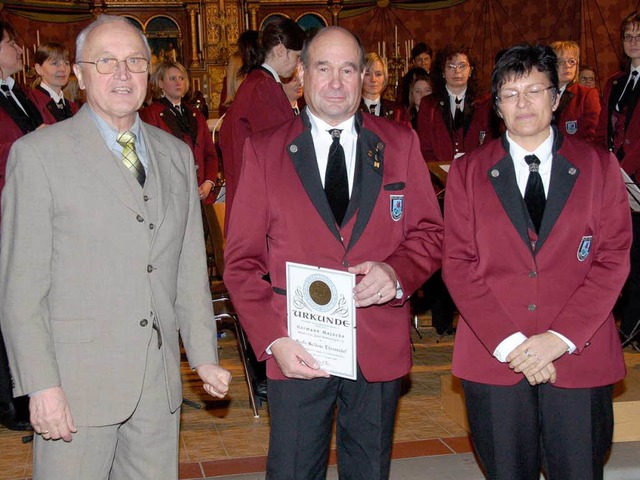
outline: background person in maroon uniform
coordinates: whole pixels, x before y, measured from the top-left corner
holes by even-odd
[[[580,51],[578,44],[572,41],[557,41],[550,45],[558,58],[558,69],[560,102],[554,114],[554,123],[563,135],[568,135],[588,141],[594,141],[596,129],[601,108],[599,95],[596,89],[583,86],[578,83],[578,78]]]
[[[218,170],[218,158],[206,120],[202,113],[198,109],[182,101],[189,89],[189,80],[188,73],[184,66],[174,61],[166,61],[157,65],[151,78],[151,84],[157,98],[154,102],[140,111],[140,116],[143,121],[162,129],[187,143],[193,153],[196,169],[199,195],[202,201],[214,203],[215,199],[210,194],[217,180]]]

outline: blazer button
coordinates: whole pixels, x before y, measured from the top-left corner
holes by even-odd
[[[535,311],[536,309],[536,305],[534,304],[529,304],[528,307],[527,307],[529,311]]]
[[[345,267],[349,267],[349,262],[346,260],[344,260],[342,264]]]
[[[148,320],[146,319],[142,319],[140,322],[140,326],[144,327],[148,325]]]
[[[155,226],[153,223],[150,223],[149,226],[149,228],[153,230]]]
[[[536,278],[537,276],[537,272],[535,271],[530,271],[529,276],[531,278]]]
[[[154,270],[154,267],[152,265],[148,265],[147,268],[147,272],[150,273]]]
[[[142,216],[138,215],[137,214],[136,220],[137,218],[137,221],[141,223],[144,222],[144,218]]]

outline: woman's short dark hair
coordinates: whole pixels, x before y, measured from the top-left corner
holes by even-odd
[[[433,57],[433,53],[432,49],[429,45],[424,42],[418,42],[411,50],[411,60],[415,60],[418,56],[424,53],[426,53],[431,57]]]
[[[492,73],[491,92],[492,97],[495,101],[500,90],[505,83],[511,79],[517,79],[527,75],[534,69],[546,75],[554,90],[553,95],[557,94],[559,84],[557,66],[557,57],[552,48],[548,46],[517,45],[507,50],[500,58],[496,64]]]
[[[479,75],[475,75],[476,60],[472,53],[471,49],[465,45],[459,45],[449,44],[436,52],[435,63],[432,73],[432,77],[434,81],[434,92],[439,99],[448,98],[448,94],[446,88],[446,81],[444,77],[446,66],[456,55],[462,55],[466,56],[471,70],[469,76],[465,98],[473,102],[479,93]]]

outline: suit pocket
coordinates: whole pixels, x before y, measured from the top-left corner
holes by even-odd
[[[84,318],[80,319],[72,318],[52,318],[51,322],[54,340],[57,343],[88,343],[93,341],[94,333],[94,320]]]
[[[387,184],[383,187],[385,191],[395,191],[402,190],[406,187],[404,182],[397,182],[393,183]]]

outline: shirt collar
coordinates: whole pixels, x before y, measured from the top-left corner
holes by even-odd
[[[11,77],[10,76],[5,79],[0,80],[0,85],[6,84],[9,88],[11,90],[12,90],[15,84],[15,80]]]
[[[41,81],[40,86],[43,89],[47,92],[56,103],[58,103],[61,99],[64,100],[64,94],[62,91],[60,95],[59,95],[45,83]]]
[[[270,72],[278,83],[281,83],[280,78],[276,71],[269,65],[267,63],[263,63],[262,65],[262,69],[263,68]]]
[[[448,86],[445,86],[445,87],[447,91],[450,96],[451,97],[460,99],[464,99],[467,89],[466,87],[461,93],[457,95],[453,93],[449,90]]]
[[[369,99],[364,97],[362,97],[365,105],[368,107],[370,107],[370,105],[377,105],[381,103],[381,99],[380,96],[373,100]]]
[[[312,134],[319,134],[319,132],[325,132],[336,128],[342,130],[342,133],[347,133],[355,137],[357,134],[355,127],[355,118],[353,115],[349,118],[336,126],[332,126],[323,120],[313,114],[307,106],[306,110],[311,124],[311,130]]]

